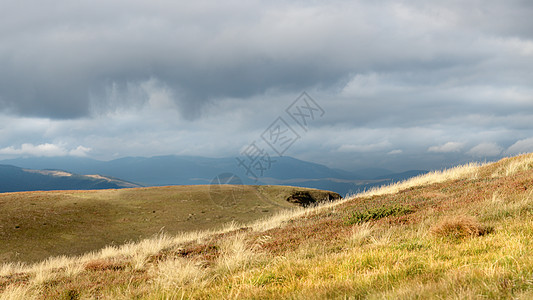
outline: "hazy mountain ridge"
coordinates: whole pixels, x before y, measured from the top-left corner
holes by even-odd
[[[26,169],[10,165],[0,165],[0,192],[36,191],[39,190],[81,190],[104,189],[111,189],[140,187],[140,185],[130,182],[114,178],[98,175],[80,175],[60,170],[44,170]]]
[[[290,157],[274,157],[270,168],[256,181],[246,176],[245,168],[239,166],[235,157],[219,158],[212,158],[196,156],[184,156],[169,155],[165,156],[143,157],[126,157],[108,161],[103,161],[87,158],[65,157],[46,157],[22,158],[0,161],[0,164],[14,165],[22,168],[39,169],[59,169],[78,174],[99,174],[137,183],[144,186],[189,185],[208,184],[217,176],[223,173],[233,173],[239,176],[244,184],[272,184],[289,185],[330,190],[342,195],[351,194],[390,182],[402,180],[426,172],[420,170],[397,173],[386,169],[376,168],[369,168],[356,171],[348,171],[330,168],[320,164],[304,161]]]

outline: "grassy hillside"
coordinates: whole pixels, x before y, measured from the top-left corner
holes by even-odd
[[[0,287],[4,298],[38,298],[163,299],[296,298],[300,299],[347,298],[452,298],[456,299],[489,298],[514,298],[529,299],[533,297],[533,175],[533,154],[528,154],[481,166],[473,164],[430,174],[323,206],[282,212],[273,217],[246,225],[227,226],[216,232],[200,232],[171,237],[161,235],[139,243],[107,248],[75,258],[57,258],[29,266],[6,265],[0,269]]]
[[[75,255],[99,249],[109,245],[120,245],[128,242],[150,237],[162,231],[171,235],[181,232],[213,229],[231,221],[248,222],[271,215],[275,212],[296,206],[285,200],[297,191],[308,191],[319,199],[327,193],[311,189],[276,186],[243,186],[215,185],[213,186],[180,186],[110,190],[77,191],[31,192],[0,194],[0,262],[22,261],[27,262],[42,260],[50,256],[67,255]]]

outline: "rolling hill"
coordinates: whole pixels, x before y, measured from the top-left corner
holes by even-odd
[[[0,194],[0,263],[5,262],[22,261],[27,262],[41,260],[51,256],[66,255],[75,255],[99,249],[108,245],[118,245],[152,236],[161,231],[171,234],[189,231],[212,229],[230,222],[248,222],[271,215],[281,210],[339,198],[339,194],[311,189],[276,186],[212,185],[196,185],[194,186],[178,186],[80,191],[57,191],[10,193]]]
[[[49,298],[150,299],[263,299],[267,298],[318,299],[332,298],[341,299],[455,299],[506,298],[532,299],[533,293],[533,153],[482,165],[472,164],[423,175],[328,204],[282,212],[265,220],[244,224],[233,224],[215,231],[205,231],[174,236],[159,235],[135,244],[107,247],[99,251],[72,258],[57,258],[33,265],[8,264],[0,268],[0,290],[4,298]]]

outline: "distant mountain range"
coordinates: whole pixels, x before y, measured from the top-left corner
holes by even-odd
[[[9,165],[0,165],[0,192],[8,192],[46,190],[63,190],[74,189],[78,190],[101,189],[112,189],[138,187],[140,185],[114,178],[97,175],[80,175],[58,170],[43,170],[25,169]]]
[[[319,164],[308,162],[285,156],[273,158],[269,168],[263,171],[262,177],[257,171],[257,181],[252,178],[234,157],[230,158],[210,158],[194,156],[171,156],[139,157],[127,157],[109,161],[103,161],[86,158],[68,157],[56,157],[50,158],[44,157],[22,158],[0,161],[0,164],[35,170],[62,170],[72,174],[70,177],[73,189],[82,189],[99,188],[106,185],[117,184],[117,188],[123,187],[118,182],[147,186],[184,185],[209,184],[218,175],[226,173],[236,174],[244,184],[268,184],[289,185],[315,188],[333,191],[343,195],[357,192],[394,181],[398,181],[427,172],[423,170],[413,170],[401,173],[395,173],[389,170],[377,168],[364,169],[353,172],[330,168]],[[104,178],[118,180],[114,183],[102,181],[94,184],[79,182],[79,188],[72,180],[86,178],[81,175],[73,174],[98,174]],[[3,186],[24,188],[24,183],[16,184],[15,178],[22,180],[22,176],[9,178],[7,173],[0,173],[0,179]],[[41,176],[50,176],[45,174],[18,170],[18,174]],[[52,175],[56,179],[67,180],[59,176]],[[34,190],[34,185],[27,185],[33,188],[28,190]],[[104,188],[116,188],[111,186]]]

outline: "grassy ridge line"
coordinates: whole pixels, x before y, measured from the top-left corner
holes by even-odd
[[[235,224],[217,232],[204,232],[173,238],[163,236],[120,248],[110,247],[92,255],[73,259],[58,259],[31,266],[5,265],[0,271],[0,276],[9,277],[4,297],[22,298],[40,293],[57,278],[83,277],[89,263],[97,264],[93,268],[103,271],[126,269],[144,271],[150,282],[139,286],[110,284],[102,295],[106,298],[129,298],[136,295],[146,298],[171,298],[183,296],[194,298],[203,298],[211,294],[228,298],[269,296],[286,297],[339,297],[343,295],[373,295],[379,298],[407,298],[411,295],[442,297],[449,293],[456,298],[472,298],[483,296],[502,297],[515,290],[514,296],[526,298],[531,295],[531,274],[533,263],[527,254],[533,226],[533,199],[531,191],[531,174],[522,172],[533,168],[533,156],[529,154],[481,166],[471,165],[417,177],[409,181],[370,191],[343,201],[314,208],[285,212],[267,220],[249,225],[251,232],[235,233],[217,241],[218,259],[204,267],[200,261],[177,257],[149,263],[150,257],[187,243],[209,244],[215,233],[226,234],[243,228]],[[320,234],[327,233],[326,229],[339,230],[338,221],[331,229],[324,226],[334,221],[342,210],[357,206],[359,202],[404,201],[402,197],[412,197],[429,203],[419,208],[407,225],[391,226],[383,222],[343,227],[340,231],[351,231],[348,241],[331,239],[333,245],[307,244],[278,256],[273,242],[275,230],[284,230],[290,239],[292,221],[303,218],[315,222],[322,222]],[[463,214],[478,214],[482,221],[494,223],[497,232],[484,238],[453,242],[433,238],[426,233],[444,213]],[[246,243],[253,236],[260,250],[256,251]],[[92,295],[89,290],[64,291]],[[16,283],[16,274],[26,283],[22,285]],[[483,191],[489,185],[497,190]],[[121,266],[122,261],[129,261],[129,266]],[[433,186],[424,188],[419,183]],[[522,184],[525,191],[517,190]],[[520,173],[520,178],[510,178]],[[453,184],[443,184],[453,179]],[[480,196],[481,192],[491,196]]]

